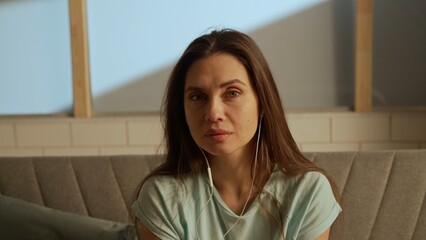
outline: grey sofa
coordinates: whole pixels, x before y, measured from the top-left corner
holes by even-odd
[[[306,153],[307,157],[328,171],[334,178],[342,195],[344,214],[333,227],[330,240],[361,240],[365,239],[382,240],[406,240],[411,239],[426,240],[426,150],[401,150],[399,151],[349,152]],[[100,219],[115,227],[107,230],[122,229],[131,230],[129,222],[129,209],[134,192],[140,180],[161,162],[160,158],[153,156],[128,156],[59,157],[0,157],[0,189],[2,196],[7,196],[11,199],[19,199],[55,210],[55,215],[59,212],[70,213],[74,216],[83,216],[83,226],[89,225]],[[4,205],[0,217],[5,221],[15,215]],[[0,227],[0,239],[3,233],[11,228]],[[20,219],[16,220],[11,227],[19,228]],[[120,239],[124,239],[131,235],[121,235]],[[61,226],[61,221],[57,221],[56,225]],[[113,224],[122,222],[122,225]],[[59,228],[56,232],[63,231]]]

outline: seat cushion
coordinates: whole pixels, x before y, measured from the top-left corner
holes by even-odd
[[[128,224],[105,220],[61,211],[42,206],[22,200],[2,195],[0,195],[0,233],[2,239],[59,239],[63,240],[70,239],[101,239],[106,240],[131,239],[135,239],[134,234],[134,229],[132,225]]]

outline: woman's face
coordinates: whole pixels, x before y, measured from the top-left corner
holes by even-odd
[[[252,153],[251,143],[257,128],[259,115],[257,94],[254,90],[245,67],[232,55],[224,53],[219,53],[208,57],[200,59],[194,62],[186,74],[184,92],[184,105],[186,120],[191,134],[196,143],[214,157],[224,156],[229,157],[248,157],[248,154]]]

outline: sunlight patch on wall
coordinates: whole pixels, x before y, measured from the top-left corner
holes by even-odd
[[[224,0],[216,1],[168,1],[164,0],[152,1],[148,3],[140,1],[114,1],[94,0],[88,2],[89,38],[92,90],[95,97],[110,93],[123,86],[132,82],[143,80],[146,76],[154,74],[173,65],[184,49],[194,38],[215,28],[229,27],[248,32],[266,25],[278,19],[282,19],[286,17],[325,1],[326,0],[292,0],[280,1],[272,0],[260,1],[252,0],[228,1]],[[164,78],[157,81],[166,81]]]
[[[72,109],[72,90],[71,61],[68,7],[66,0],[53,0],[47,1],[33,0],[31,1],[0,1],[0,114],[44,114],[62,112]]]

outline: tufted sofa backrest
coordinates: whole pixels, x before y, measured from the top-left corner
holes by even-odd
[[[328,153],[309,153],[305,155],[319,166],[327,170],[336,181],[343,200],[342,206],[344,212],[341,219],[338,219],[332,230],[330,240],[359,240],[363,239],[386,240],[393,240],[426,239],[426,150],[407,150],[403,151],[350,152]]]
[[[426,150],[407,150],[405,151],[346,152],[334,152],[308,153],[304,154],[316,164],[328,171],[335,180],[342,197],[343,217],[338,219],[331,232],[330,240],[352,240],[373,239],[378,240],[407,239],[426,240]],[[60,210],[116,221],[129,222],[128,212],[135,190],[142,179],[160,163],[161,159],[154,156],[127,156],[59,157],[0,157],[0,192],[5,195],[18,198]]]
[[[79,157],[32,157],[10,158],[0,158],[0,192],[5,195],[18,198],[56,209],[103,219],[124,222],[130,221],[128,212],[133,196],[138,185],[143,178],[161,162],[153,156],[128,156],[101,156]]]

